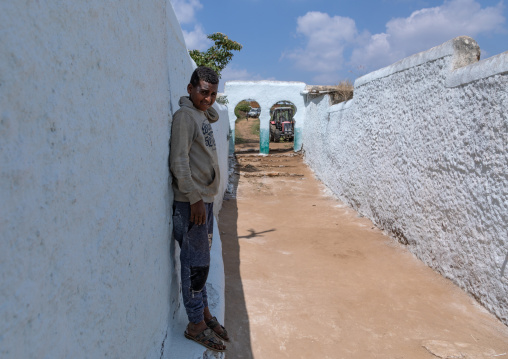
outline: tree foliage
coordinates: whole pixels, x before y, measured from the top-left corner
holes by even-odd
[[[220,95],[220,96],[218,95],[216,99],[216,103],[217,102],[220,104],[224,105],[228,105],[229,103],[229,102],[226,95]]]
[[[245,118],[247,114],[251,107],[248,101],[242,100],[244,101],[239,102],[236,107],[235,106],[234,112],[237,118]]]
[[[213,34],[207,35],[207,38],[214,41],[214,45],[204,52],[197,50],[190,50],[189,53],[192,59],[195,61],[198,66],[207,66],[213,69],[217,73],[220,79],[222,71],[232,59],[233,55],[232,51],[239,51],[242,49],[242,45],[237,42],[230,39],[224,34],[218,32]]]
[[[246,101],[242,101],[235,107],[239,110],[244,112],[248,112],[251,108],[250,103]]]

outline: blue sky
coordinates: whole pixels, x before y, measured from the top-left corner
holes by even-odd
[[[220,31],[243,45],[243,49],[235,54],[232,61],[222,73],[220,91],[225,81],[234,80],[263,80],[300,81],[314,85],[333,85],[344,79],[353,80],[362,75],[390,64],[410,55],[431,48],[457,36],[466,35],[473,37],[479,44],[482,51],[482,59],[508,51],[508,28],[506,20],[508,13],[505,3],[498,0],[355,0],[218,0],[214,1],[196,0],[171,0],[181,25],[188,49],[206,50],[211,44],[205,36]]]

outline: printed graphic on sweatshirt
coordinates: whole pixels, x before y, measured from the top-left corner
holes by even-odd
[[[212,128],[210,124],[206,122],[204,122],[202,126],[202,130],[204,137],[206,146],[213,149],[214,151],[216,148],[216,144],[214,139],[213,132]]]

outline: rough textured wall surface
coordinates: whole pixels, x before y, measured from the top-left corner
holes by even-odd
[[[214,107],[219,114],[220,121],[216,122],[212,126],[214,132],[214,136],[217,148],[221,178],[219,189],[219,195],[215,198],[214,209],[215,216],[218,217],[219,211],[222,208],[223,196],[227,188],[228,180],[228,167],[229,145],[230,136],[229,132],[230,126],[229,120],[228,107],[215,102]]]
[[[329,107],[328,97],[308,98],[304,138],[305,159],[318,176],[341,198],[404,244],[420,259],[462,287],[505,323],[508,324],[508,273],[505,269],[508,258],[508,130],[508,52],[467,66],[477,60],[478,48],[473,39],[461,37],[356,80],[354,100]]]
[[[300,151],[302,143],[302,131],[305,119],[304,102],[300,92],[306,87],[305,83],[299,82],[263,81],[230,81],[225,84],[225,93],[228,97],[230,126],[233,132],[231,140],[231,152],[234,152],[234,133],[236,117],[234,113],[234,109],[241,100],[252,99],[259,103],[261,109],[260,120],[260,152],[266,154],[269,152],[269,132],[270,108],[279,101],[290,101],[296,106],[297,110],[294,117],[295,123],[295,136],[294,147],[295,151]]]
[[[154,358],[167,357],[177,343],[167,331],[178,303],[170,304],[175,292],[179,301],[179,283],[171,238],[171,205],[173,197],[169,180],[168,160],[171,119],[181,95],[185,95],[193,64],[187,53],[181,30],[170,3],[163,0],[147,3],[128,0],[115,4],[93,0],[85,2],[3,2],[0,6],[0,185],[0,226],[2,233],[0,253],[0,358]],[[222,153],[221,168],[226,168],[228,119],[226,115],[214,128]]]

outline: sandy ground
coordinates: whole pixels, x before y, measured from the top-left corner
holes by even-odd
[[[236,131],[253,141],[238,146],[236,173],[232,175],[235,181],[235,191],[227,196],[219,217],[226,277],[226,325],[232,339],[228,346],[227,359],[250,358],[262,359],[279,358],[389,358],[393,359],[446,358],[508,358],[508,329],[456,286],[417,260],[405,247],[386,236],[368,220],[329,195],[326,189],[303,163],[301,155],[291,152],[291,143],[271,145],[271,154],[265,157],[249,152],[249,148],[259,149],[258,138],[247,133],[254,120],[238,123]]]

